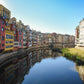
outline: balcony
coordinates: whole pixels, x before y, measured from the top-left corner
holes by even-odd
[[[5,19],[9,20],[9,15],[7,15],[3,13],[3,19]]]
[[[14,42],[14,47],[19,47],[19,42],[17,41]]]
[[[8,22],[6,20],[6,26],[9,27],[10,26]]]

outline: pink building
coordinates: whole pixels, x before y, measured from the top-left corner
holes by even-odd
[[[0,19],[0,51],[4,50],[5,48],[5,22],[1,17]]]

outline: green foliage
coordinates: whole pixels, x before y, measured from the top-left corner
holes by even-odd
[[[53,51],[57,52],[55,51],[62,53],[62,55],[68,59],[72,60],[78,63],[78,62],[82,62],[80,61],[84,62],[84,51],[74,48],[64,48],[62,49],[53,49]]]
[[[76,60],[77,63],[79,60],[84,61],[84,57],[82,56],[81,55],[81,51],[80,53],[76,51],[78,50],[74,48],[75,49],[71,48],[69,49],[67,48],[63,48],[65,49],[61,49],[63,56],[67,57],[67,58],[72,60]]]

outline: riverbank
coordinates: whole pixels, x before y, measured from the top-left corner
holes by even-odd
[[[65,49],[61,49],[60,51],[63,55],[64,56],[70,59],[80,61],[84,62],[84,50],[82,50],[75,48],[63,48]]]
[[[42,45],[44,46],[37,46],[31,47],[27,49],[23,49],[9,53],[4,54],[0,55],[0,67],[4,64],[8,63],[9,61],[13,61],[15,59],[19,59],[28,55],[29,52],[43,48],[46,49],[44,48],[48,48],[48,46],[46,45]]]

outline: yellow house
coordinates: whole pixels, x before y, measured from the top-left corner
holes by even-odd
[[[7,8],[0,4],[0,17],[4,19],[5,21],[5,50],[3,51],[7,51],[15,49],[14,48],[14,35],[13,31],[10,31],[10,19],[11,13]]]
[[[47,36],[51,38],[51,35],[50,34]]]
[[[13,31],[8,31],[7,29],[5,32],[5,51],[13,50],[14,48],[14,35]]]
[[[0,4],[0,16],[5,20],[6,24],[5,26],[6,30],[10,30],[10,17],[11,13],[7,8]]]

